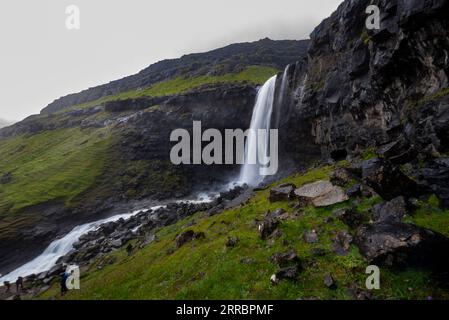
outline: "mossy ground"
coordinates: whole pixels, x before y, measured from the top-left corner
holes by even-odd
[[[335,219],[331,222],[325,221],[336,209],[347,206],[355,206],[359,212],[365,212],[382,200],[376,197],[355,199],[329,208],[306,207],[298,216],[291,202],[270,203],[267,198],[269,191],[258,191],[248,203],[212,217],[200,212],[171,226],[160,229],[157,233],[157,241],[135,252],[130,256],[122,249],[101,260],[111,260],[111,264],[99,269],[97,263],[82,271],[81,290],[69,292],[65,299],[296,299],[300,298],[337,299],[354,299],[347,287],[354,286],[364,290],[366,277],[365,270],[368,265],[353,244],[347,256],[337,256],[332,249],[332,239],[338,231],[350,231],[346,225]],[[411,269],[398,271],[381,268],[381,289],[372,292],[376,299],[425,299],[430,296],[437,299],[449,299],[449,293],[432,283],[430,274],[423,270]],[[270,276],[279,269],[269,259],[275,252],[283,252],[294,248],[302,261],[303,269],[297,281],[283,281],[277,285],[270,284]],[[256,221],[261,220],[266,211],[282,208],[293,214],[281,224],[282,237],[262,241],[258,234]],[[324,166],[286,179],[282,182],[292,182],[299,186],[311,182],[328,178],[334,167]],[[188,229],[204,232],[207,238],[189,243],[175,250],[174,239],[177,234]],[[303,240],[304,232],[314,229],[318,231],[319,243],[309,244]],[[324,286],[324,278],[330,272],[338,284],[337,290],[331,290]],[[40,299],[59,298],[57,281]],[[240,240],[234,248],[225,247],[228,237],[236,237]],[[448,232],[447,223],[449,219],[446,211],[443,223],[438,223],[441,231]],[[416,220],[433,221],[433,213],[428,216],[418,212]],[[323,256],[312,255],[312,248],[320,248],[328,252]]]

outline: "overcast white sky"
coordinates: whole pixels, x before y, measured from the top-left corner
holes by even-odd
[[[41,109],[56,98],[135,73],[153,63],[162,59],[179,57],[184,54],[206,51],[237,42],[255,41],[267,37],[274,39],[306,39],[315,26],[334,11],[342,0],[149,0],[2,0],[0,6],[0,118],[11,120],[19,120],[29,115],[39,113]],[[66,17],[65,8],[69,5],[78,5],[81,13],[81,29],[77,31],[67,31],[65,24]]]

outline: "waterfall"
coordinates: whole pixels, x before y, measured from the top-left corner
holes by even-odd
[[[301,84],[298,89],[297,95],[299,99],[299,106],[302,106],[302,104],[305,94],[305,89],[308,79],[308,74],[305,74],[305,75]]]
[[[259,173],[260,165],[251,163],[250,159],[257,159],[257,154],[266,156],[268,154],[269,142],[269,131],[271,128],[271,120],[273,109],[277,76],[273,76],[261,87],[257,95],[256,101],[250,126],[250,131],[245,148],[245,161],[242,167],[239,180],[240,183],[245,183],[251,186],[256,186],[264,180],[264,176]],[[259,129],[265,129],[267,133],[266,138],[260,141],[257,137],[257,133]]]
[[[281,85],[280,89],[278,102],[281,107],[285,98],[287,86],[288,74],[289,69],[291,65],[287,65],[284,71],[282,78]]]

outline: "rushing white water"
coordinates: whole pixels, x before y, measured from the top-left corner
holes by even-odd
[[[264,180],[264,176],[259,173],[260,165],[250,163],[249,159],[257,159],[258,152],[263,155],[266,156],[268,152],[269,142],[269,131],[271,127],[271,120],[273,109],[276,82],[277,76],[273,76],[262,86],[258,92],[250,126],[251,132],[255,132],[256,134],[250,134],[248,137],[245,149],[245,161],[242,167],[239,180],[240,183],[245,183],[251,186],[256,186]],[[266,139],[260,141],[257,137],[258,129],[266,129]]]
[[[134,211],[130,213],[121,214],[93,222],[77,226],[69,233],[65,236],[52,242],[44,251],[44,252],[34,259],[8,274],[0,278],[0,284],[5,281],[14,282],[19,276],[24,277],[33,274],[38,274],[49,270],[54,267],[59,259],[69,253],[73,249],[73,245],[80,239],[80,237],[92,231],[96,230],[102,225],[108,223],[117,221],[121,219],[127,220],[141,212],[153,211],[166,206],[154,206],[149,209],[143,209]],[[200,193],[194,200],[180,200],[177,202],[183,202],[195,204],[211,202],[217,194],[215,193]],[[132,230],[132,232],[137,232],[140,227],[140,225]]]
[[[58,259],[66,255],[73,249],[73,245],[79,240],[81,236],[97,229],[102,225],[110,222],[114,222],[122,219],[126,220],[139,213],[150,211],[147,209],[139,210],[129,213],[116,215],[109,218],[100,220],[90,223],[88,223],[75,227],[72,231],[62,238],[54,241],[45,249],[43,253],[31,261],[22,266],[1,278],[0,279],[0,283],[7,281],[13,282],[20,276],[25,277],[32,274],[38,274],[49,270],[56,265]],[[156,206],[151,208],[151,210],[156,210],[162,206]]]

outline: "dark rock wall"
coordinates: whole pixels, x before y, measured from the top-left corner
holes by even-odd
[[[448,108],[447,99],[430,101],[425,109],[420,102],[433,95],[438,97],[442,90],[448,87],[449,65],[449,2],[444,0],[380,0],[374,1],[362,0],[343,2],[331,17],[323,21],[311,34],[312,40],[307,61],[301,61],[294,66],[290,81],[293,86],[293,102],[296,108],[297,127],[310,129],[309,136],[321,148],[324,157],[329,157],[333,151],[344,150],[351,153],[366,147],[387,143],[401,135],[405,135],[408,141],[416,141],[424,147],[432,142],[439,152],[447,151],[447,126]],[[366,8],[371,3],[378,5],[381,11],[381,29],[372,31],[365,28]]]

